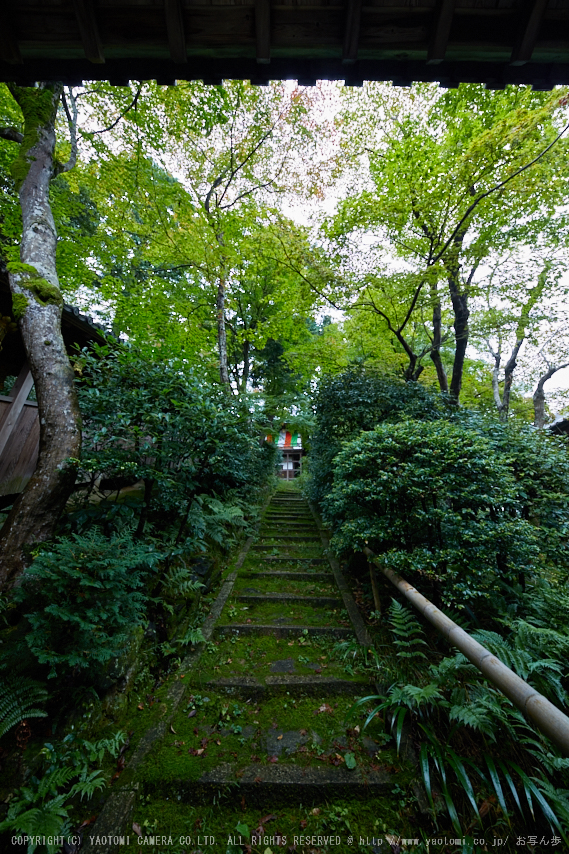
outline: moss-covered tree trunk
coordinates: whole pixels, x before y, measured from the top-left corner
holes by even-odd
[[[56,139],[55,120],[62,89],[57,83],[31,88],[11,87],[11,92],[22,109],[25,125],[19,155],[13,163],[12,172],[18,188],[23,222],[20,262],[8,266],[14,312],[19,324],[36,390],[40,423],[40,443],[38,463],[33,476],[16,502],[0,533],[0,588],[5,589],[13,586],[26,564],[25,547],[49,538],[72,489],[76,474],[75,467],[67,461],[79,457],[81,441],[80,416],[71,367],[61,333],[62,301],[56,267],[56,232],[49,199],[49,184],[57,169],[54,157]]]

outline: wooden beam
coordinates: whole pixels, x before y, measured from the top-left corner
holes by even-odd
[[[84,52],[87,59],[91,62],[97,64],[101,64],[105,62],[92,0],[73,0],[73,5],[79,29]]]
[[[439,64],[444,60],[449,38],[455,6],[455,0],[440,0],[437,7],[435,24],[428,49],[427,58],[427,64]]]
[[[9,409],[7,417],[2,426],[0,433],[0,456],[4,450],[27,399],[29,393],[33,385],[33,379],[27,361],[20,373],[14,389],[15,396]]]
[[[524,64],[530,60],[537,40],[542,19],[549,0],[534,0],[526,11],[519,30],[517,39],[512,52],[510,60],[510,65],[519,66]]]
[[[182,64],[187,63],[187,56],[182,4],[182,0],[165,0],[165,6],[166,22],[170,54],[173,62],[177,64]]]
[[[358,48],[360,33],[361,14],[362,0],[348,0],[346,10],[344,39],[343,43],[342,60],[343,64],[350,64],[357,61]]]
[[[270,64],[270,19],[271,17],[270,0],[255,0],[255,23],[256,45],[256,61],[260,64]]]
[[[3,14],[0,13],[0,60],[10,64],[22,64],[23,61],[20,52],[18,43],[15,37],[10,23],[5,19]]]

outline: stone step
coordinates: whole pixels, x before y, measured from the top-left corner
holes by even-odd
[[[234,623],[227,625],[216,625],[214,631],[216,637],[228,635],[241,635],[272,636],[278,638],[296,637],[304,635],[319,637],[342,638],[353,637],[353,629],[348,627],[326,626],[284,625],[277,625],[243,624]]]
[[[222,763],[207,771],[197,780],[146,781],[143,785],[144,794],[156,789],[161,795],[169,794],[186,803],[202,803],[211,804],[213,798],[218,799],[220,795],[232,798],[237,804],[244,798],[249,805],[271,807],[276,803],[305,804],[312,801],[321,802],[333,797],[345,799],[368,799],[393,785],[393,775],[386,770],[362,772],[358,767],[350,771],[345,766],[335,767],[327,765],[311,767],[304,767],[291,764],[252,764],[242,769],[235,763]],[[342,837],[334,832],[322,833],[318,848],[326,844],[325,839],[340,847]],[[313,847],[312,837],[304,839],[299,830],[297,844],[303,851]]]
[[[285,547],[293,548],[296,544],[300,545],[299,541],[295,542],[281,542],[270,544],[255,543],[251,547],[251,551],[266,551],[275,550],[282,552],[282,556],[286,557],[288,553],[284,551]],[[321,545],[317,540],[308,539],[303,542],[312,543],[314,546]],[[298,554],[289,556],[299,558]],[[305,560],[310,558],[304,557]]]
[[[342,600],[336,597],[315,595],[313,596],[305,596],[274,593],[269,592],[261,595],[247,594],[235,594],[232,599],[249,604],[258,604],[269,601],[279,601],[285,603],[295,603],[312,605],[316,607],[323,607],[327,606],[339,608],[343,606]]]
[[[329,564],[326,558],[312,558],[293,556],[268,556],[260,559],[261,562],[281,562],[298,563],[321,564]]]
[[[374,684],[364,679],[340,679],[336,677],[312,675],[308,676],[291,674],[281,674],[277,676],[268,676],[262,681],[252,677],[232,677],[210,680],[205,684],[208,690],[246,699],[256,699],[260,700],[275,695],[288,694],[292,697],[311,696],[317,696],[321,697],[325,694],[336,696],[353,696],[360,692],[364,694],[373,693],[375,689]]]
[[[332,573],[318,572],[302,572],[271,570],[273,571],[245,571],[239,574],[241,577],[255,579],[264,579],[279,578],[288,579],[292,581],[325,581],[330,583],[334,583],[334,577]]]
[[[278,536],[274,534],[267,534],[258,538],[261,540],[275,540],[277,544],[281,542],[286,543],[292,541],[296,543],[318,543],[323,544],[317,532],[311,537],[307,534],[290,534],[287,532]]]

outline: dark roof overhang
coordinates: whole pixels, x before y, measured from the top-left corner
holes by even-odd
[[[118,86],[132,80],[154,79],[166,85],[182,79],[219,83],[223,79],[246,79],[261,84],[273,79],[296,79],[308,85],[318,79],[339,79],[355,86],[365,80],[391,80],[399,86],[422,80],[453,86],[461,82],[480,82],[498,89],[509,83],[529,84],[542,89],[569,82],[569,0],[457,0],[424,0],[418,5],[399,0],[311,0],[310,6],[296,0],[144,0],[7,0],[0,11],[0,80],[28,84],[38,80],[59,80],[76,85],[84,80],[106,79]]]

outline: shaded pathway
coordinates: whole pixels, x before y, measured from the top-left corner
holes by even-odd
[[[283,484],[268,504],[257,538],[249,542],[220,592],[204,632],[208,641],[204,649],[182,662],[182,673],[167,692],[171,712],[145,735],[96,826],[96,834],[130,830],[135,800],[139,800],[134,815],[141,822],[141,797],[149,805],[163,803],[164,818],[159,831],[180,835],[188,805],[222,803],[224,813],[253,806],[276,812],[287,805],[318,805],[335,799],[374,798],[390,783],[390,769],[378,759],[382,744],[360,729],[355,718],[348,726],[344,717],[356,698],[374,691],[368,680],[351,669],[331,651],[338,641],[368,642],[366,631],[336,562],[325,557],[326,538],[308,504],[292,484]],[[112,849],[89,845],[85,850],[109,853]]]

